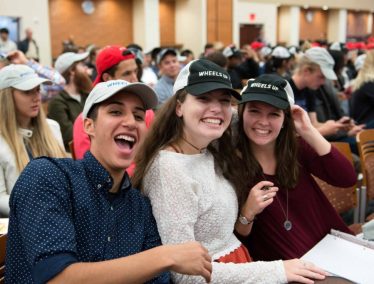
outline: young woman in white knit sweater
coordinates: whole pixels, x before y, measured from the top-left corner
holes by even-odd
[[[230,101],[232,96],[240,99],[240,95],[233,90],[227,72],[214,63],[203,59],[193,61],[182,69],[174,85],[174,94],[158,112],[145,142],[136,159],[137,166],[133,180],[134,186],[142,189],[150,199],[160,235],[164,244],[180,243],[193,240],[198,241],[207,248],[213,260],[213,270],[210,283],[282,283],[293,281],[304,283],[313,283],[312,279],[323,279],[325,273],[314,265],[297,259],[288,261],[252,262],[248,252],[234,234],[234,228],[239,232],[246,231],[238,221],[238,197],[240,193],[235,190],[235,169],[233,165],[235,157],[231,144],[230,124],[232,115]],[[177,283],[205,283],[204,278],[173,273],[172,278]]]

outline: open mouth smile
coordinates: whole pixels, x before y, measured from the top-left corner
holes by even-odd
[[[131,150],[137,141],[135,136],[130,135],[126,134],[122,134],[115,136],[115,138],[114,139],[117,145],[121,147],[120,148],[130,149]]]

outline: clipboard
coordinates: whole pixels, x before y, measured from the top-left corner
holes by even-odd
[[[335,230],[331,230],[331,233],[327,235],[309,251],[304,255],[301,259],[311,262],[333,275],[341,277],[353,282],[364,284],[374,283],[374,242],[369,241],[341,232]]]

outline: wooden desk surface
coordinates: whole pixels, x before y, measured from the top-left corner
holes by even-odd
[[[319,284],[350,284],[355,283],[340,277],[330,276],[328,277],[326,277],[325,280],[319,281],[315,281],[316,284],[318,283]]]

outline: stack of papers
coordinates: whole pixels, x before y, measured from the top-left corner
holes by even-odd
[[[374,283],[374,243],[338,231],[332,230],[331,234],[326,235],[321,241],[302,257],[302,259],[309,261],[328,272],[334,275],[345,278],[356,283],[369,284]]]

